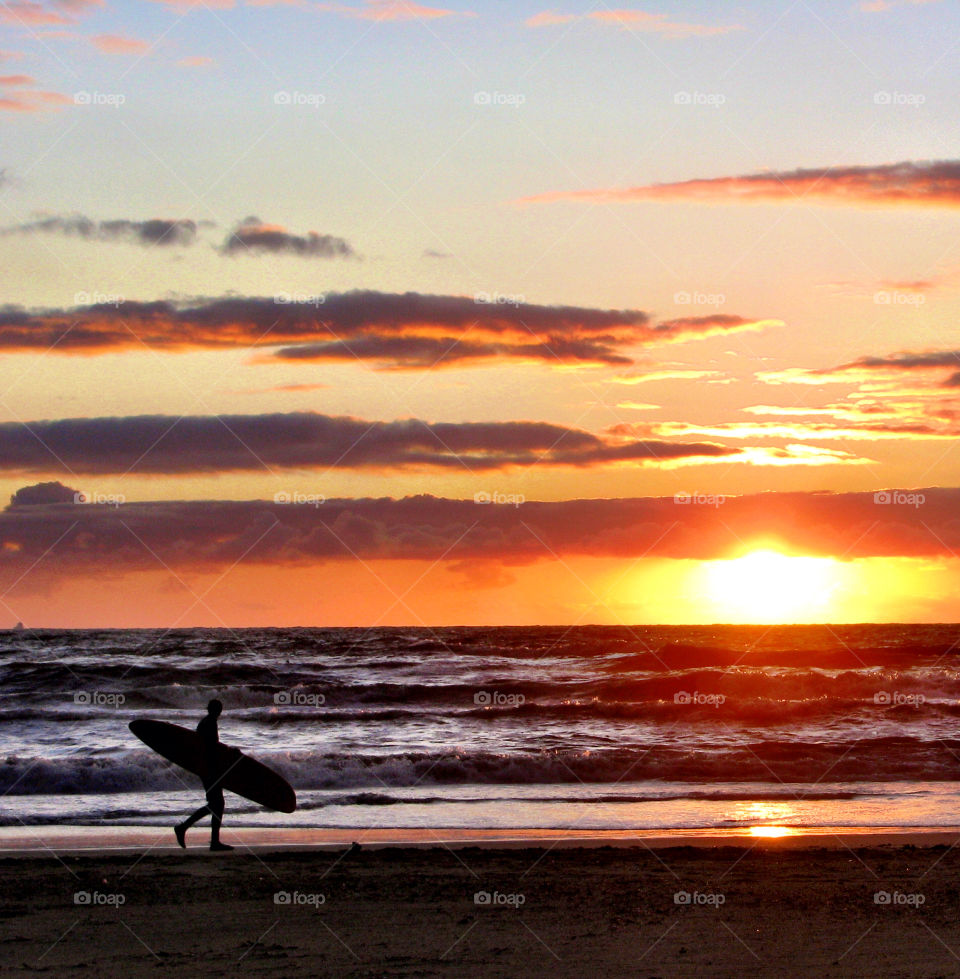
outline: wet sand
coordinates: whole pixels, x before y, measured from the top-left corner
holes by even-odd
[[[618,846],[528,845],[522,838],[509,846],[461,844],[277,850],[265,845],[219,854],[193,850],[132,848],[112,852],[8,856],[0,860],[0,970],[17,973],[132,975],[380,976],[787,976],[946,976],[960,973],[960,850],[925,835],[906,845],[882,844],[877,837],[864,838],[852,848],[837,838],[830,847],[779,840],[740,840],[738,845],[648,846],[624,839]]]

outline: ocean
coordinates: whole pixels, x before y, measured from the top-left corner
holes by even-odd
[[[128,721],[142,716],[195,726],[213,696],[224,701],[220,737],[284,773],[298,792],[299,808],[292,816],[267,812],[228,793],[226,826],[364,828],[752,829],[762,827],[960,826],[960,625],[848,625],[835,626],[577,627],[47,631],[0,633],[0,825],[170,826],[203,802],[199,781],[146,749],[127,729]]]

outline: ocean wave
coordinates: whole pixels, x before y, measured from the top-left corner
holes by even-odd
[[[898,736],[842,743],[778,740],[704,747],[665,744],[589,750],[564,749],[501,752],[482,750],[416,751],[368,754],[307,751],[284,753],[257,752],[257,757],[283,774],[298,789],[381,789],[436,785],[510,785],[609,783],[648,781],[719,783],[728,782],[765,782],[816,783],[829,776],[830,782],[956,780],[960,774],[960,740],[929,741]],[[61,758],[9,756],[0,766],[0,793],[11,795],[52,794],[86,794],[182,790],[199,786],[198,780],[148,751],[131,751],[107,755]]]

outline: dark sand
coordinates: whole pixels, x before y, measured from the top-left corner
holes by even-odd
[[[644,847],[543,848],[449,847],[250,852],[211,855],[202,850],[5,858],[0,861],[0,968],[3,972],[127,976],[187,975],[340,976],[662,976],[954,976],[960,973],[960,849],[936,846],[877,846],[794,849],[767,840],[753,845],[648,849]],[[475,904],[475,892],[490,893],[490,904]],[[688,904],[675,903],[676,892],[694,895]],[[891,895],[890,903],[875,903],[878,891]],[[90,903],[76,903],[76,893],[90,894]],[[290,903],[275,903],[282,892]]]

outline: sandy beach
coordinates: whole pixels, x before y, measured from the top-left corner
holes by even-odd
[[[728,845],[593,845],[472,844],[279,849],[263,844],[216,856],[197,849],[135,847],[112,852],[20,854],[0,859],[3,900],[0,965],[4,972],[113,975],[202,974],[381,976],[772,976],[947,976],[960,969],[960,855],[951,845],[922,836],[898,846],[867,836],[857,840],[730,840]]]

